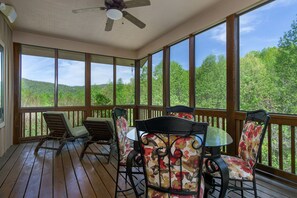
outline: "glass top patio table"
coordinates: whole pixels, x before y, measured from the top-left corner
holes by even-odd
[[[215,127],[213,127],[209,126],[208,129],[205,146],[208,147],[213,147],[224,146],[232,143],[233,141],[232,137],[225,131],[222,129]],[[127,137],[131,140],[137,141],[138,140],[137,136],[136,129],[135,127],[130,127],[128,133],[127,132]]]

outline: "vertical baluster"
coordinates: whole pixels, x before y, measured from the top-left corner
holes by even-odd
[[[132,113],[132,109],[128,109],[129,113],[129,121],[131,127],[132,125],[132,118],[133,120]]]
[[[21,122],[22,126],[21,125],[22,132],[22,137],[25,137],[25,130],[26,122],[25,117],[25,113],[23,113],[21,114],[22,120],[22,124]]]
[[[282,134],[282,125],[279,125],[278,135],[279,137],[279,169],[283,170],[283,149],[282,145],[283,141]]]
[[[291,171],[294,175],[295,173],[295,127],[293,126],[291,126]]]
[[[40,135],[43,136],[43,128],[44,130],[43,125],[43,112],[40,112],[40,128],[41,132]]]
[[[76,126],[75,125],[74,111],[72,111],[72,127]]]
[[[80,112],[82,111],[77,111],[76,114],[77,121],[76,126],[79,126],[80,124]]]
[[[32,125],[31,116],[31,111],[29,114],[29,137],[33,136],[32,135],[31,132],[32,128],[31,123]]]
[[[37,112],[34,113],[35,117],[35,138],[37,135],[37,128],[38,124],[37,117]]]
[[[268,165],[271,166],[272,166],[272,147],[271,140],[272,142],[271,133],[271,124],[269,124],[268,127]]]
[[[220,118],[218,117],[216,117],[216,127],[219,128],[220,128]]]
[[[211,117],[211,121],[213,127],[214,125],[214,117]]]

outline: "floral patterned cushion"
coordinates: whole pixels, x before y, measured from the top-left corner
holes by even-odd
[[[151,134],[147,134],[142,137],[142,147],[144,155],[144,159],[145,169],[147,177],[147,181],[149,185],[163,188],[167,189],[171,187],[171,189],[175,190],[192,191],[197,191],[198,187],[198,179],[200,156],[201,156],[202,148],[201,146],[198,150],[193,148],[199,148],[200,144],[194,137],[183,137],[175,135]],[[157,195],[151,197],[165,197],[169,196],[164,194],[159,196]],[[165,150],[167,145],[172,145],[169,149]],[[170,166],[170,172],[168,171]]]
[[[120,159],[120,163],[125,163],[126,161],[126,159],[129,153],[132,149],[132,147],[128,138],[127,137],[128,128],[127,124],[127,120],[122,116],[116,120],[117,133],[119,145]]]
[[[221,155],[222,158],[226,163],[228,167],[229,171],[229,178],[232,179],[243,180],[248,180],[252,181],[253,179],[252,169],[247,162],[240,158],[226,155]],[[212,174],[213,176],[220,177],[220,176],[219,172],[216,172]]]
[[[172,112],[168,114],[170,115],[168,116],[175,116],[173,117],[183,118],[189,120],[194,121],[194,117],[191,113],[179,112]]]
[[[172,194],[170,195],[169,193],[165,193],[157,191],[151,188],[148,188],[148,197],[155,198],[197,198],[196,196],[192,195],[180,195]],[[201,177],[201,181],[200,190],[199,198],[203,198],[204,196],[204,187],[205,189],[204,179],[205,178]]]
[[[247,121],[244,126],[239,144],[238,153],[239,157],[241,158],[248,163],[251,168],[256,164],[256,160],[258,152],[260,145],[260,140],[262,135],[263,127],[261,124],[257,124],[256,122],[252,121]]]

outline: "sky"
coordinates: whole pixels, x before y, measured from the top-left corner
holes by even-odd
[[[240,16],[240,56],[242,57],[251,50],[262,50],[263,48],[277,46],[279,40],[286,31],[290,30],[290,26],[293,20],[297,20],[297,0],[277,0]],[[226,23],[222,23],[210,29],[200,33],[195,36],[195,57],[196,67],[199,67],[204,59],[209,55],[226,55]],[[33,80],[54,83],[54,58],[44,58],[22,55],[22,77]],[[79,61],[59,60],[59,83],[74,86],[79,86],[84,85],[84,63]],[[113,80],[112,65],[100,64],[93,63],[91,80],[92,84],[105,84]],[[182,65],[184,69],[189,69],[189,60],[188,62],[189,53],[188,40],[184,40],[171,47],[171,60],[178,62]],[[121,77],[125,83],[129,82],[131,77],[134,75],[134,70],[128,67],[120,67],[117,71],[117,76]],[[152,60],[153,66],[159,64],[163,57],[162,51],[157,53],[153,54]]]

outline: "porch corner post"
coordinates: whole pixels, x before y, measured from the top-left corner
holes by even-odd
[[[233,14],[228,16],[226,21],[227,41],[227,99],[227,131],[233,139],[233,143],[227,146],[227,153],[231,155],[236,155],[237,153],[238,142],[237,141],[238,132],[236,130],[236,123],[235,114],[239,109],[239,22],[237,14]]]
[[[13,144],[19,144],[19,140],[21,133],[22,126],[21,125],[21,117],[20,108],[21,104],[20,97],[20,84],[21,72],[20,68],[21,64],[21,44],[19,43],[13,43],[14,59],[14,109],[14,113],[13,118],[14,116],[13,123]]]
[[[147,75],[148,79],[148,86],[147,90],[148,96],[148,118],[149,118],[153,117],[151,115],[152,99],[152,55],[150,54],[148,54],[148,77]]]
[[[166,46],[163,49],[163,114],[165,114],[165,108],[170,106],[170,47]]]
[[[140,60],[135,60],[135,104],[133,112],[133,125],[135,126],[136,123],[135,122],[136,119],[139,119],[139,113],[140,97]]]
[[[85,116],[85,120],[88,117],[92,116],[91,107],[91,55],[88,53],[86,53],[85,56],[85,103],[86,107]]]
[[[195,107],[195,35],[191,34],[189,37],[189,103],[190,107],[196,108]]]

